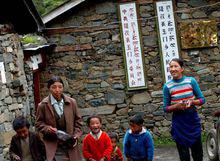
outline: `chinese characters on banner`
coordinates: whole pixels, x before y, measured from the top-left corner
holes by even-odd
[[[4,62],[0,62],[0,83],[6,83],[6,78],[5,73]]]
[[[119,7],[120,11],[121,25],[124,47],[124,56],[125,58],[127,71],[128,89],[132,90],[133,87],[133,89],[142,88],[146,87],[146,83],[145,78],[144,69],[142,57],[142,51],[140,38],[139,33],[139,29],[137,17],[136,7],[136,3],[126,3],[124,4],[120,4]]]
[[[156,2],[157,15],[159,30],[160,38],[161,50],[163,62],[164,73],[166,81],[166,82],[172,79],[172,77],[169,71],[169,62],[174,58],[179,58],[179,52],[176,34],[176,31],[174,18],[172,1],[162,1],[160,2]]]

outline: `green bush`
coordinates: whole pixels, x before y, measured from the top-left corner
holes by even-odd
[[[27,44],[29,43],[34,44],[38,44],[39,42],[38,37],[36,36],[31,35],[27,35],[23,37],[22,36],[22,41],[21,39],[22,43]]]
[[[164,146],[174,146],[175,144],[174,140],[170,137],[164,137],[166,136],[162,137],[158,137],[154,139],[154,145],[155,147]]]

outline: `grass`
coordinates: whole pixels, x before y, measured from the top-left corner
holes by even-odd
[[[159,138],[155,138],[154,141],[154,145],[155,147],[168,146],[174,146],[175,144],[174,140],[170,137],[157,137]]]
[[[154,138],[154,146],[157,147],[165,147],[174,146],[176,145],[175,142],[171,137],[167,136],[162,136],[164,137],[160,137]],[[206,140],[207,134],[206,132],[202,132],[202,142],[204,145]],[[123,148],[122,142],[119,142],[118,145],[120,149],[124,149]]]
[[[175,146],[176,145],[174,140],[170,137],[159,137],[154,139],[154,143],[155,147],[168,146]],[[202,132],[202,143],[205,143],[207,135],[207,133],[206,132]]]

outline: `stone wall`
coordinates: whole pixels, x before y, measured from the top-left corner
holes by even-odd
[[[12,28],[8,25],[0,25],[0,61],[4,63],[6,75],[6,84],[0,83],[0,161],[7,160],[2,158],[7,157],[8,150],[12,135],[15,134],[12,126],[12,122],[17,115],[23,115],[29,117],[30,115],[30,106],[28,94],[28,87],[24,70],[23,57],[24,59],[23,51],[21,45],[20,39],[18,35],[12,32]]]
[[[103,118],[103,129],[109,131],[114,130],[123,136],[125,131],[128,127],[128,120],[131,115],[140,112],[144,113],[145,119],[145,125],[153,131],[155,137],[160,136],[169,136],[171,121],[171,115],[163,113],[162,106],[162,88],[163,84],[161,62],[159,51],[158,38],[156,24],[155,10],[153,2],[145,1],[140,1],[138,6],[140,18],[140,22],[142,34],[147,85],[149,87],[145,90],[126,91],[126,79],[123,60],[123,51],[120,36],[120,24],[118,16],[117,5],[116,1],[92,1],[78,7],[71,12],[64,15],[49,25],[46,32],[49,42],[57,44],[55,52],[47,55],[48,64],[46,70],[41,73],[41,88],[42,98],[47,95],[46,82],[52,74],[59,75],[64,79],[65,85],[65,92],[76,99],[80,108],[81,114],[85,120],[89,114],[100,114]],[[213,119],[212,112],[219,107],[220,89],[220,55],[218,46],[210,48],[205,48],[186,50],[181,50],[180,56],[186,61],[185,74],[195,76],[206,98],[207,102],[199,112],[201,116],[204,130],[207,131],[213,127]],[[178,30],[179,21],[188,20],[216,19],[219,24],[220,17],[220,7],[217,0],[208,2],[200,0],[194,0],[186,1],[182,0],[175,3],[177,12],[176,17]],[[201,5],[210,5],[210,7],[201,7]],[[84,126],[85,130],[86,133],[88,127]]]

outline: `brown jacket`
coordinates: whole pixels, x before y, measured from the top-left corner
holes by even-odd
[[[41,101],[38,106],[36,117],[36,129],[43,134],[44,137],[43,140],[45,144],[46,150],[47,161],[52,161],[55,155],[55,154],[57,147],[57,139],[50,139],[47,137],[48,133],[48,127],[51,126],[56,128],[56,122],[54,114],[53,106],[51,104],[50,97],[48,96]],[[69,97],[65,95],[63,96],[64,100],[64,112],[66,127],[66,132],[72,136],[79,138],[81,137],[82,133],[81,126],[82,128],[82,119],[79,113],[78,107],[76,102],[75,99]],[[79,161],[83,160],[80,158],[82,158],[79,151],[79,146],[77,146],[73,148],[68,150],[69,158],[70,156],[70,161]]]
[[[43,143],[38,135],[32,132],[29,132],[29,147],[31,155],[34,161],[45,161],[45,148]],[[23,160],[22,153],[21,141],[19,136],[18,135],[14,135],[12,138],[9,151],[10,156],[11,160],[14,160],[13,157],[15,155],[19,156],[21,159],[22,160]]]

